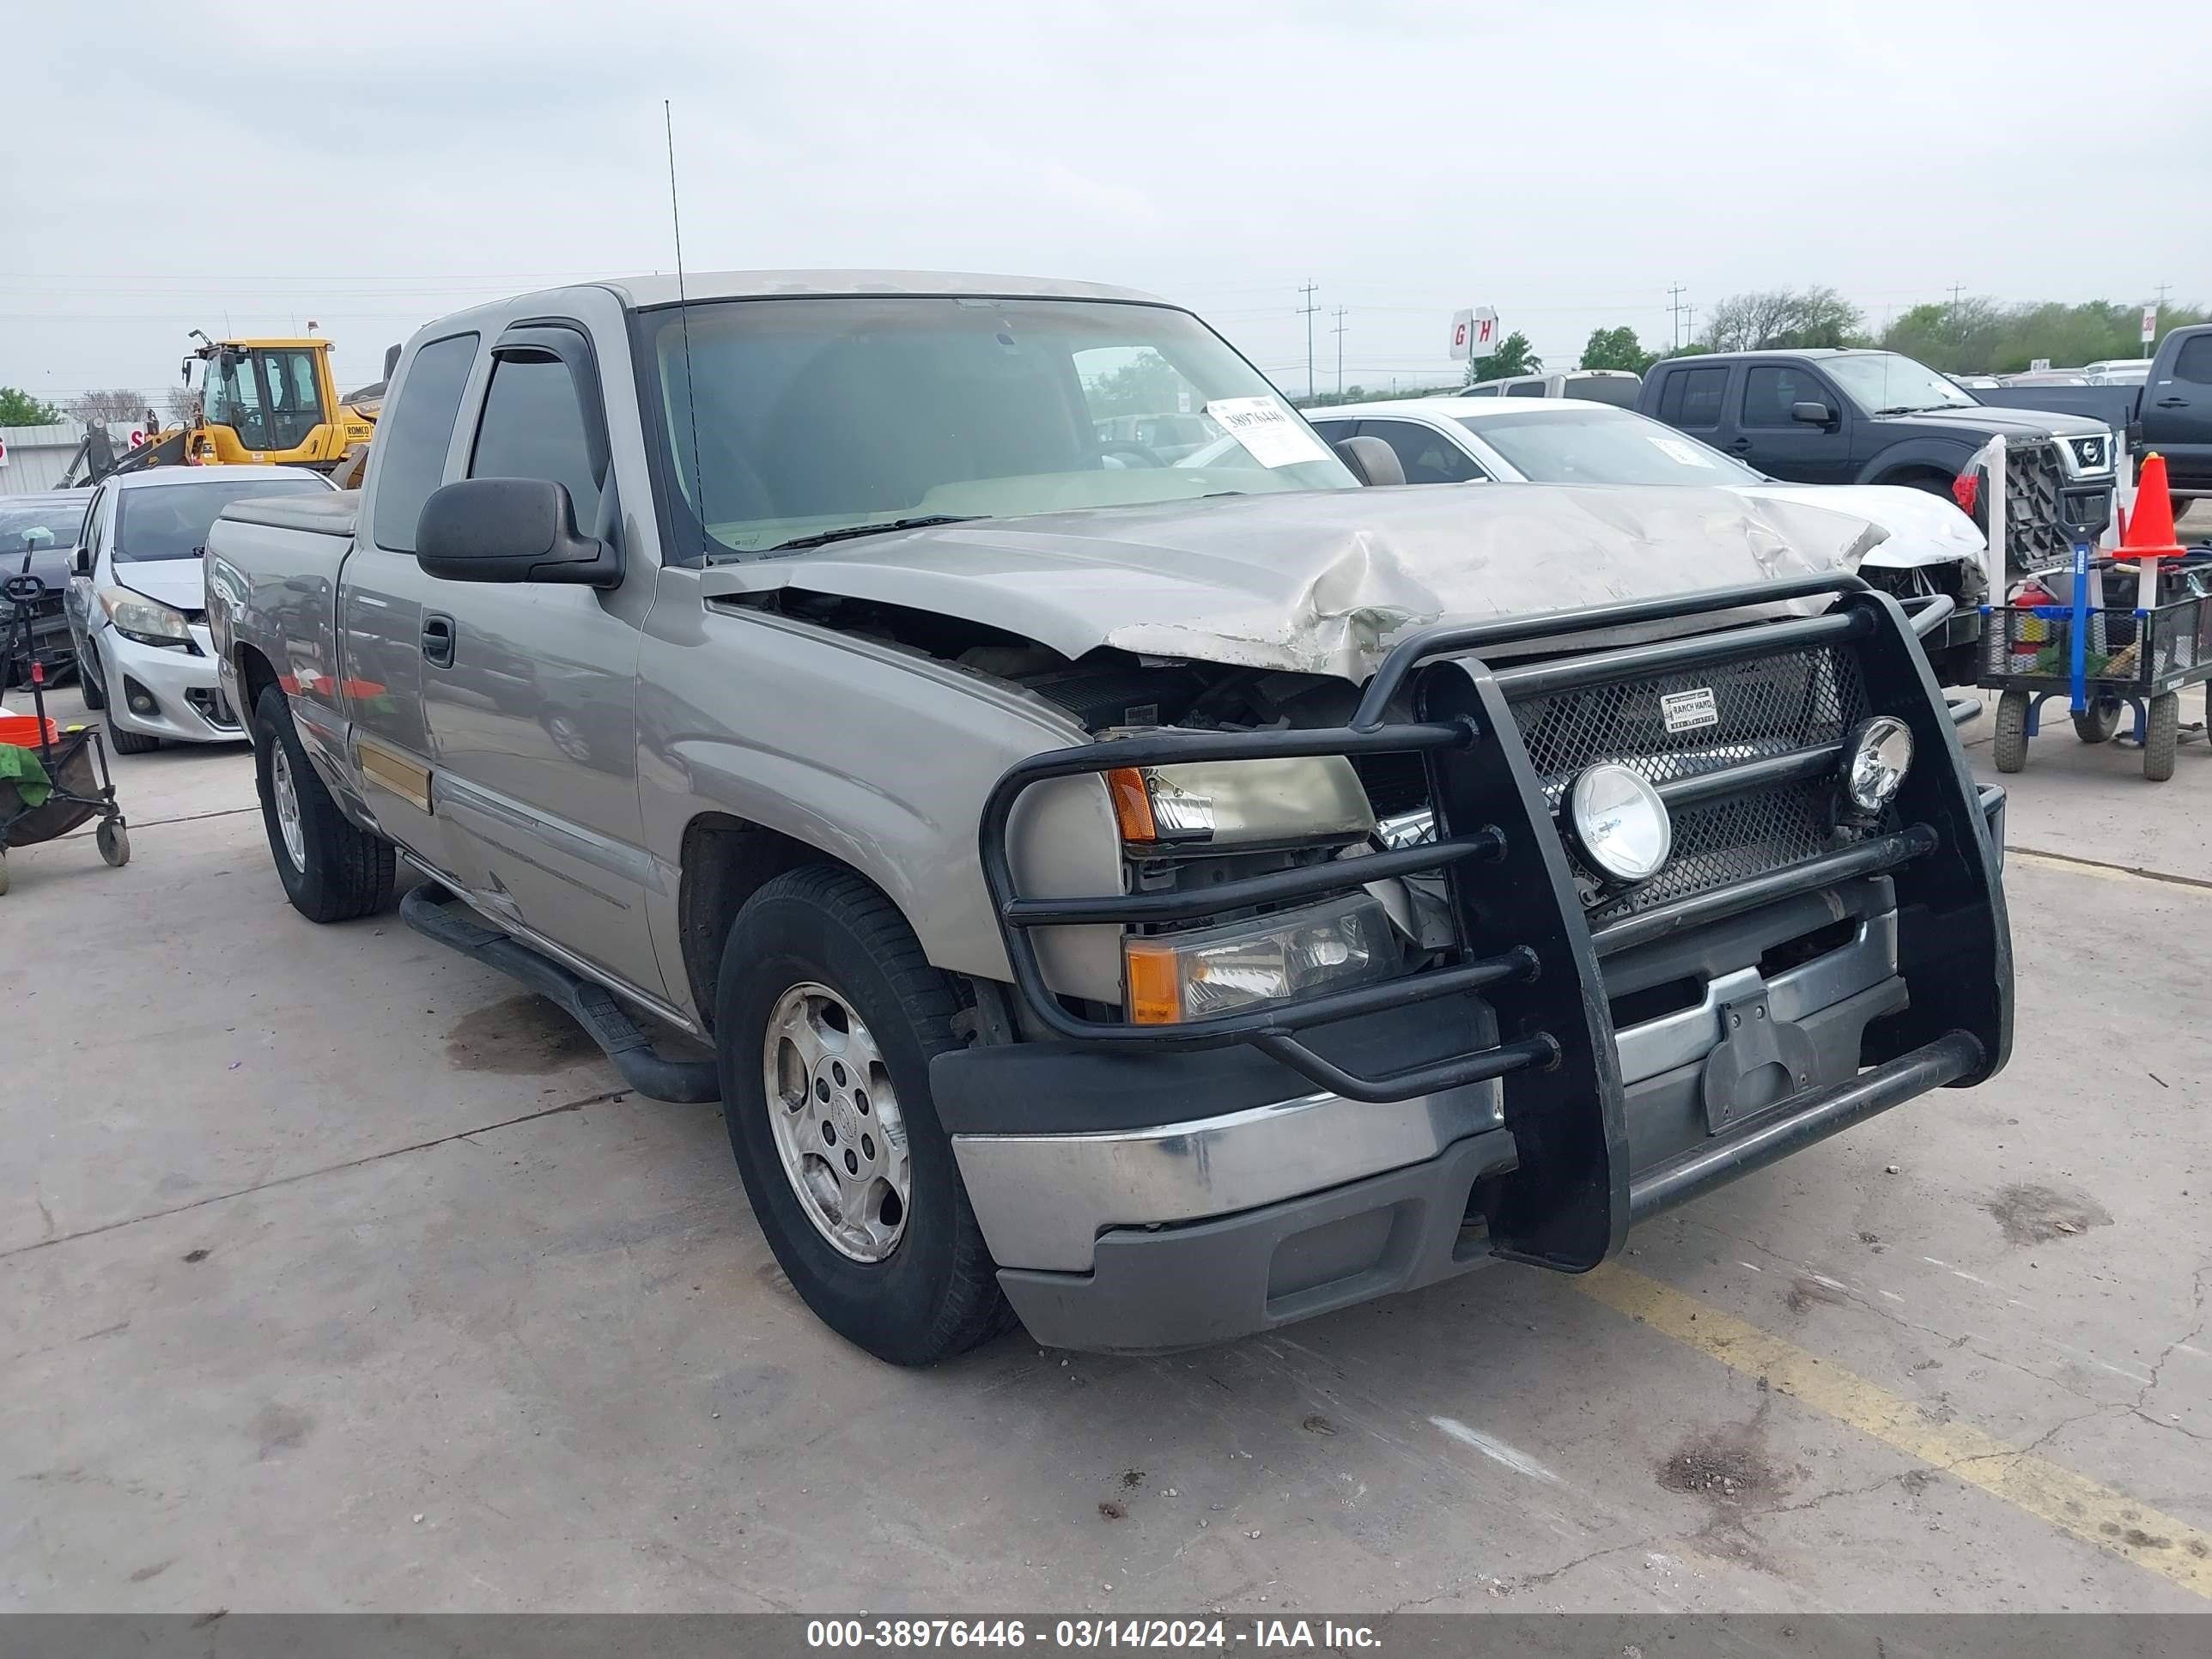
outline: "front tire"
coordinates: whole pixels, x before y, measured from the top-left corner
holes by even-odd
[[[106,708],[106,701],[102,667],[96,654],[97,648],[90,641],[79,636],[73,636],[77,648],[76,658],[81,696],[87,710],[98,713]]]
[[[395,874],[395,852],[392,844],[347,821],[303,750],[283,690],[273,685],[264,688],[254,708],[252,730],[258,788],[273,860],[293,908],[314,922],[329,923],[374,915],[384,908],[390,898]]]
[[[108,740],[112,748],[118,754],[131,755],[155,751],[161,747],[161,739],[126,730],[113,719],[112,714],[106,723]]]
[[[752,1208],[779,1265],[806,1304],[834,1331],[878,1358],[902,1365],[928,1365],[971,1348],[1010,1326],[1012,1318],[929,1091],[928,1060],[959,1045],[951,1026],[957,1005],[951,980],[928,963],[905,919],[881,892],[850,870],[815,865],[784,873],[761,887],[737,916],[723,955],[716,995],[717,1048],[728,1136]]]
[[[2143,750],[2143,775],[2148,781],[2166,781],[2173,775],[2179,740],[2179,694],[2169,692],[2153,697],[2148,704]]]
[[[2117,732],[2123,707],[2118,701],[2093,700],[2086,711],[2072,714],[2072,721],[2078,738],[2084,744],[2096,744],[2110,741]]]

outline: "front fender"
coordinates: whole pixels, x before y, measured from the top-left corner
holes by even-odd
[[[1865,484],[1893,482],[1896,474],[1916,470],[1936,470],[1955,477],[1981,447],[1968,441],[1931,436],[1905,440],[1881,451],[1863,466],[1853,483]]]

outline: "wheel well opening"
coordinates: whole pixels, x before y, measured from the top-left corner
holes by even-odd
[[[711,813],[695,819],[687,826],[682,846],[678,904],[679,935],[686,976],[702,1024],[711,1030],[721,952],[736,915],[753,893],[776,875],[805,864],[836,862],[816,849],[780,832],[732,817]]]
[[[277,683],[278,678],[273,666],[259,651],[251,645],[242,645],[237,647],[237,664],[244,706],[239,712],[241,720],[250,722],[262,692],[266,687]]]

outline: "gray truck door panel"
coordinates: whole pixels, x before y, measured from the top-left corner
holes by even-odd
[[[423,705],[422,638],[427,595],[436,585],[414,558],[414,530],[422,503],[447,475],[461,403],[478,349],[478,336],[464,332],[420,347],[401,376],[376,452],[355,546],[341,569],[337,605],[344,706],[351,720],[355,763],[365,800],[386,834],[431,866],[451,872],[454,854],[449,827],[438,813],[432,782],[432,744]]]
[[[439,632],[435,650],[420,658],[439,805],[455,862],[451,872],[482,902],[620,980],[657,996],[663,988],[643,901],[654,869],[643,850],[636,774],[635,697],[642,621],[656,566],[633,546],[623,586],[610,591],[532,583],[477,583],[427,579],[424,621]],[[567,487],[581,530],[614,534],[618,511],[596,363],[581,328],[537,321],[501,334],[465,415],[454,476],[548,477]]]

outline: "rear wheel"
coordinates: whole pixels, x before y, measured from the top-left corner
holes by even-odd
[[[2124,706],[2117,701],[2097,700],[2092,702],[2086,710],[2072,714],[2072,721],[2078,738],[2085,744],[2100,744],[2109,741],[2116,734]]]
[[[2027,719],[2030,701],[2028,694],[2022,691],[2005,691],[1999,699],[1995,720],[1993,747],[1995,765],[2001,774],[2016,774],[2023,769],[2027,753]]]
[[[293,906],[313,921],[328,923],[373,915],[386,906],[395,875],[395,852],[392,844],[347,821],[303,751],[283,692],[273,684],[264,689],[253,710],[252,728],[258,786],[265,828],[277,872]]]
[[[848,1340],[891,1364],[923,1366],[964,1352],[1012,1322],[928,1088],[929,1059],[959,1045],[950,1024],[957,1006],[951,981],[929,963],[903,917],[882,893],[851,871],[814,865],[775,877],[749,900],[731,928],[716,989],[716,1036],[727,1130],[750,1202],[779,1265],[813,1313]]]
[[[2152,698],[2148,705],[2143,750],[2143,774],[2147,781],[2161,781],[2170,779],[2174,772],[2179,735],[2179,694],[2170,692]]]

